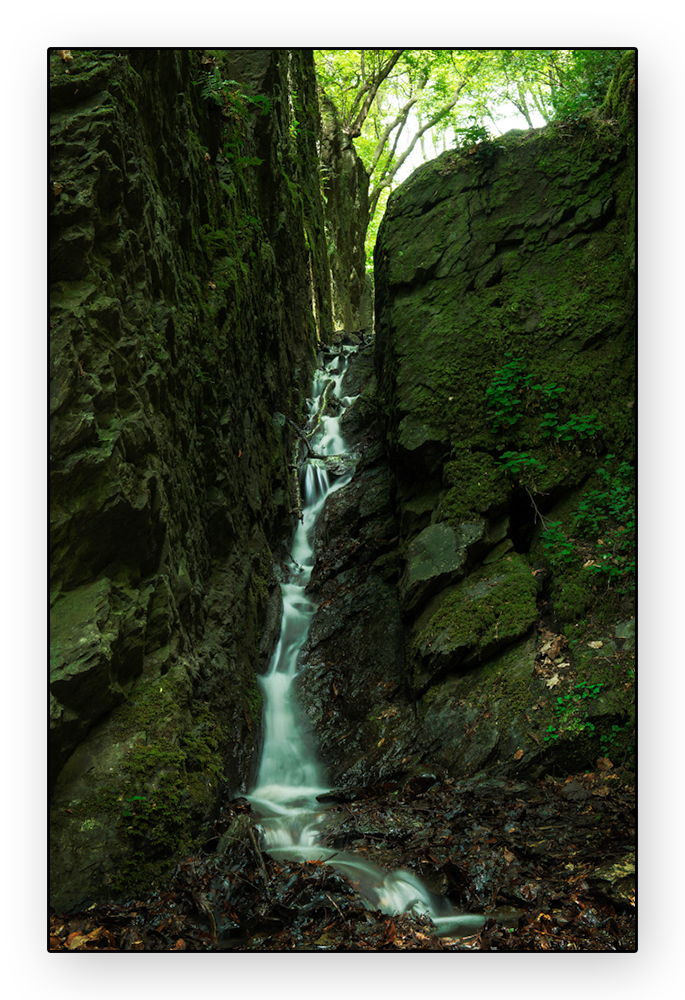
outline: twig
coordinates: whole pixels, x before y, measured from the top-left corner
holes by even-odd
[[[266,870],[262,853],[258,845],[252,828],[250,826],[249,833],[258,862],[262,872],[265,884],[265,891],[268,899],[270,897],[267,870]]]
[[[335,901],[328,893],[323,893],[331,902],[339,912],[344,922],[348,929],[350,929],[350,925],[344,915]]]
[[[303,440],[308,450],[310,457],[321,459],[327,457],[316,453],[304,432],[291,420],[288,417],[288,422]]]
[[[524,484],[524,489],[525,489],[534,508],[536,515],[536,521],[538,516],[539,516],[542,523],[546,530],[547,524],[547,520],[544,515],[543,516],[536,504],[532,494],[529,489],[527,485]]]

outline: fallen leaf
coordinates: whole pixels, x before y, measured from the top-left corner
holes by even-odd
[[[603,647],[603,642],[598,640],[599,641],[592,641],[587,643],[588,647],[594,649],[598,649]]]
[[[516,856],[505,847],[503,850],[504,857],[506,862],[508,866],[514,859]]]
[[[562,649],[566,647],[568,643],[567,638],[562,634],[555,636],[548,654],[551,660],[555,660],[559,655]]]
[[[519,760],[522,758],[524,751],[520,749],[515,752],[514,757],[515,760]]]
[[[209,288],[215,290],[216,288],[216,284],[211,281],[208,281],[207,284]]]
[[[546,686],[551,689],[559,684],[560,682],[558,674],[554,674],[552,677],[545,681]]]
[[[380,741],[377,743],[377,747],[380,747],[385,741],[385,737],[382,737]]]
[[[57,52],[61,58],[63,62],[73,62],[73,57],[71,54],[71,50],[67,49],[58,49]]]
[[[67,946],[69,950],[73,950],[83,945],[88,939],[86,935],[79,934],[78,932],[73,932],[75,933],[70,934],[67,940]]]

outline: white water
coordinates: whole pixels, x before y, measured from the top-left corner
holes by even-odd
[[[264,739],[256,785],[247,797],[258,815],[264,849],[275,859],[324,860],[346,875],[365,900],[367,907],[391,914],[410,912],[429,914],[441,935],[469,934],[483,924],[479,915],[458,915],[447,901],[434,895],[409,871],[400,870],[390,873],[351,852],[334,851],[319,845],[326,818],[326,810],[316,799],[331,788],[309,737],[309,729],[294,696],[294,681],[298,673],[298,662],[316,606],[305,593],[315,561],[313,539],[316,521],[329,495],[352,480],[354,466],[343,476],[333,477],[315,461],[306,461],[301,488],[303,517],[296,530],[291,552],[295,566],[287,583],[282,584],[283,608],[280,638],[266,674],[259,679],[264,695],[263,725]],[[340,389],[348,358],[340,354],[315,374],[312,398],[309,403],[310,427],[321,417],[310,443],[320,456],[348,454],[340,430],[340,417],[319,415],[323,390],[332,378],[335,384],[327,398],[340,397]],[[353,401],[348,397],[341,399],[343,408]]]

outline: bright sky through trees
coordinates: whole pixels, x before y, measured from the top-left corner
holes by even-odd
[[[600,104],[623,49],[572,50],[536,49],[328,50],[315,51],[318,80],[335,105],[342,128],[352,140],[370,176],[370,203],[367,254],[368,262],[389,190],[405,179],[417,166],[448,148],[467,146],[501,135],[512,128],[536,128],[556,118],[579,115]]]

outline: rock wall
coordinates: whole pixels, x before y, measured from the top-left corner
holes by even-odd
[[[382,427],[394,473],[402,562],[398,593],[407,631],[407,673],[436,760],[460,773],[497,765],[536,768],[545,755],[566,753],[588,767],[607,744],[609,724],[631,727],[634,670],[623,639],[633,614],[634,506],[635,295],[634,282],[634,62],[627,56],[603,108],[580,119],[446,153],[420,168],[390,198],[376,248],[376,357]],[[580,698],[593,700],[593,716],[567,714]],[[542,638],[554,635],[555,657],[547,659]]]
[[[317,340],[332,338],[331,286],[317,155],[320,126],[312,54],[305,50],[184,51],[180,50],[74,51],[50,55],[51,502],[51,870],[53,902],[59,906],[149,883],[176,852],[187,847],[220,798],[246,780],[261,715],[256,673],[270,652],[261,642],[280,543],[289,535],[297,499],[293,490],[293,432],[310,380]]]
[[[630,766],[634,736],[634,322],[634,67],[629,56],[620,69],[604,109],[573,122],[508,135],[496,142],[448,152],[417,170],[390,198],[375,251],[376,310],[375,373],[362,351],[354,392],[364,389],[349,415],[353,442],[362,455],[355,480],[332,497],[323,520],[319,558],[312,580],[322,596],[305,655],[302,695],[333,778],[342,785],[424,779],[427,773],[531,778],[593,767],[605,753]]]

